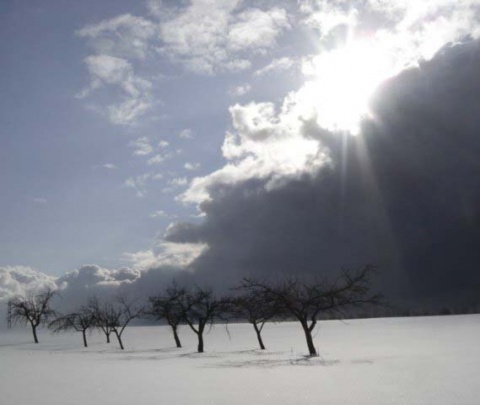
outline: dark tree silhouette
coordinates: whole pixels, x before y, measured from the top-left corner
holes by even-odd
[[[38,343],[37,328],[38,326],[47,322],[51,317],[55,315],[55,311],[50,306],[52,299],[56,293],[56,292],[48,288],[47,290],[38,294],[25,297],[18,296],[11,298],[8,302],[8,309],[7,320],[9,327],[13,324],[17,323],[21,323],[26,325],[30,324],[32,331],[35,343]]]
[[[53,321],[49,323],[49,328],[55,333],[70,331],[74,331],[82,333],[84,347],[88,347],[86,335],[86,332],[95,326],[95,317],[93,313],[88,306],[87,307],[83,307],[78,311],[63,315],[58,315]]]
[[[178,327],[184,318],[183,313],[183,309],[180,303],[180,297],[184,295],[186,291],[182,288],[179,288],[177,284],[174,281],[171,286],[166,289],[162,295],[149,297],[149,307],[146,312],[146,316],[153,317],[158,320],[165,320],[172,329],[175,343],[178,348],[182,347],[180,339],[178,335]]]
[[[198,339],[198,344],[197,349],[199,353],[204,353],[204,343],[203,334],[207,325],[212,325],[216,319],[222,319],[227,310],[228,304],[227,299],[217,299],[211,289],[203,289],[198,286],[191,290],[185,290],[185,292],[177,297],[176,301],[182,309],[182,317],[196,335]]]
[[[230,299],[231,306],[230,313],[237,318],[244,319],[251,323],[255,331],[258,342],[261,350],[265,350],[265,345],[262,338],[261,333],[265,324],[274,317],[280,315],[280,310],[277,306],[275,301],[267,301],[264,294],[257,294],[252,290],[245,290],[242,295],[238,295]]]
[[[109,341],[109,335],[113,332],[117,338],[120,348],[124,350],[122,335],[128,324],[134,319],[141,316],[144,312],[144,308],[126,300],[125,296],[119,295],[114,302],[108,301],[102,304],[95,298],[90,301],[90,307],[93,312],[95,321],[94,322],[95,326],[103,331],[107,337],[107,344]]]
[[[94,328],[101,330],[105,334],[106,338],[106,343],[110,343],[110,336],[113,330],[110,324],[106,320],[102,320],[103,314],[109,309],[102,305],[99,301],[97,297],[93,297],[89,299],[87,306],[88,311],[92,313],[94,320]]]
[[[378,305],[381,301],[381,295],[372,293],[371,278],[375,269],[371,266],[367,266],[362,270],[356,273],[344,271],[338,279],[332,282],[326,280],[310,282],[304,282],[298,279],[291,279],[275,284],[250,278],[243,279],[242,288],[254,294],[261,295],[263,300],[270,302],[287,314],[292,316],[300,322],[305,335],[309,353],[312,357],[318,355],[313,342],[312,334],[320,314],[335,314],[340,317],[344,316],[345,312],[348,308],[357,308],[367,304]]]

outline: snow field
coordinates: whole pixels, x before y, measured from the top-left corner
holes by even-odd
[[[104,405],[197,404],[328,404],[383,405],[394,404],[477,405],[480,400],[480,385],[477,374],[480,369],[480,315],[375,319],[320,322],[314,339],[321,356],[309,359],[301,327],[297,322],[266,324],[263,335],[267,350],[258,350],[253,327],[248,324],[230,324],[227,331],[224,325],[216,325],[205,337],[205,354],[196,353],[196,336],[186,327],[181,327],[180,334],[184,348],[176,349],[168,326],[141,326],[127,328],[124,335],[125,351],[120,351],[114,339],[107,346],[102,335],[95,333],[89,337],[89,348],[82,348],[81,334],[51,335],[46,329],[39,332],[39,345],[32,344],[30,330],[21,328],[0,332],[0,404],[5,405],[55,405],[100,404]]]

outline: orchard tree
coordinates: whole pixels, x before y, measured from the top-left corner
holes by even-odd
[[[108,301],[102,304],[99,303],[98,299],[91,300],[90,305],[91,309],[93,310],[95,327],[100,329],[107,335],[107,344],[109,341],[109,335],[113,332],[117,338],[121,350],[124,350],[122,335],[126,327],[132,320],[141,316],[144,311],[144,307],[134,304],[136,302],[128,301],[124,296],[120,295],[113,301]]]
[[[107,306],[100,303],[97,297],[93,297],[89,299],[87,306],[88,310],[92,314],[94,321],[93,327],[100,330],[105,334],[106,338],[106,343],[110,343],[110,336],[113,330],[110,324],[103,319],[104,318],[103,314],[108,310]]]
[[[82,334],[84,347],[88,346],[87,342],[86,333],[87,331],[92,329],[95,325],[95,320],[94,313],[87,307],[82,307],[79,311],[70,313],[63,315],[58,315],[53,321],[49,323],[49,328],[55,333],[71,331],[81,332]]]
[[[38,326],[46,323],[49,319],[55,315],[55,311],[51,307],[51,301],[56,292],[50,289],[48,289],[43,292],[33,295],[29,295],[26,297],[18,296],[11,298],[8,302],[8,309],[7,320],[9,327],[13,324],[19,323],[31,326],[35,344],[38,343],[37,330]]]
[[[364,305],[377,305],[381,303],[381,295],[372,292],[372,278],[374,271],[373,266],[367,266],[360,271],[355,273],[347,271],[342,272],[340,277],[332,282],[325,280],[308,282],[295,278],[286,280],[275,284],[250,278],[244,279],[241,288],[259,296],[267,303],[275,305],[279,310],[293,317],[300,322],[305,335],[309,354],[314,357],[318,354],[313,342],[312,333],[316,326],[320,314],[334,314],[340,317],[344,316],[347,309],[358,308]]]
[[[176,301],[182,310],[182,317],[196,335],[198,339],[197,352],[204,353],[204,342],[203,335],[207,325],[212,325],[218,319],[223,319],[227,311],[228,303],[226,299],[217,299],[211,289],[203,289],[197,286],[191,290],[187,290],[176,298]]]
[[[274,317],[280,315],[280,310],[277,306],[274,300],[267,301],[265,296],[262,294],[258,294],[252,289],[246,289],[243,293],[230,299],[231,305],[231,314],[237,318],[244,319],[252,325],[255,331],[259,346],[261,350],[265,350],[265,346],[261,335],[264,325]]]
[[[184,313],[183,308],[180,302],[186,292],[184,288],[179,288],[177,284],[174,281],[171,286],[165,289],[164,293],[162,295],[149,297],[149,307],[146,312],[146,316],[153,317],[158,320],[165,320],[172,329],[175,342],[177,349],[182,347],[178,332],[178,327],[184,319]]]

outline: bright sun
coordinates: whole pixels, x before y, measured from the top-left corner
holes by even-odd
[[[396,73],[395,58],[388,51],[372,40],[362,40],[360,41],[352,41],[343,46],[316,56],[304,65],[304,73],[309,79],[301,90],[298,96],[304,106],[304,110],[315,114],[319,125],[329,130],[338,131],[347,131],[354,135],[359,133],[361,120],[368,112],[368,101],[373,92],[382,81]]]

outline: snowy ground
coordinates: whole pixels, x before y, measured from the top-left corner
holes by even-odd
[[[186,327],[181,330],[183,349],[173,348],[173,340],[167,327],[133,327],[126,330],[124,337],[126,350],[122,352],[115,343],[104,344],[102,336],[95,334],[90,337],[90,348],[81,347],[81,334],[52,335],[47,331],[40,331],[40,345],[31,344],[28,330],[0,331],[0,404],[5,405],[128,404],[143,405],[156,404],[366,404],[370,405],[405,404],[463,404],[479,404],[480,384],[478,374],[480,370],[480,315],[463,316],[403,318],[321,322],[315,340],[321,355],[318,359],[305,357],[306,347],[300,327],[297,323],[268,324],[264,332],[267,351],[256,350],[256,341],[251,325],[239,324],[229,325],[229,335],[223,326],[215,326],[206,337],[206,354],[195,354],[195,337]]]

